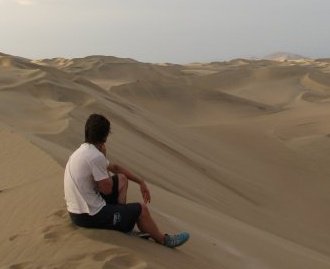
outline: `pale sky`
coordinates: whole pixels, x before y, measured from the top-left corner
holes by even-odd
[[[144,62],[164,62],[181,63],[219,61],[242,57],[260,57],[279,51],[290,52],[313,58],[322,57],[330,57],[330,0],[136,0],[0,0],[0,52],[34,59],[60,57],[84,57],[90,55],[107,55],[132,58]]]

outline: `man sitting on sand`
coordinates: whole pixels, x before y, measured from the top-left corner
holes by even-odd
[[[172,235],[164,234],[160,232],[147,207],[147,203],[150,203],[150,193],[146,184],[143,180],[137,177],[124,168],[116,164],[110,164],[106,157],[106,149],[105,144],[110,131],[110,122],[104,116],[96,114],[91,114],[87,120],[85,126],[85,141],[70,157],[65,168],[64,183],[65,198],[69,214],[73,223],[81,227],[118,230],[126,233],[131,232],[136,224],[141,231],[149,234],[157,242],[171,248],[179,246],[186,242],[189,238],[189,234],[185,232]],[[128,180],[134,181],[135,183],[139,184],[144,203],[126,203],[126,197],[128,185]],[[115,174],[110,177],[109,172]]]

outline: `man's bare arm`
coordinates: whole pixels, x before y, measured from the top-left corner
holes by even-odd
[[[133,181],[140,185],[144,183],[144,180],[141,179],[132,174],[131,172],[121,166],[117,164],[111,164],[108,166],[108,170],[115,174],[124,174],[128,179]]]
[[[117,164],[111,164],[108,166],[108,170],[116,174],[123,174],[130,180],[140,185],[140,190],[141,192],[145,203],[150,203],[151,197],[150,192],[145,182],[140,178],[134,175],[129,171],[121,166]]]

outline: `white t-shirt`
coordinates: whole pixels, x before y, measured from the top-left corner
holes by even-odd
[[[107,204],[96,189],[96,182],[110,177],[107,168],[109,162],[101,152],[92,144],[84,143],[70,156],[65,169],[64,180],[64,190],[67,207],[69,212],[78,214],[87,213],[90,215],[95,215]]]

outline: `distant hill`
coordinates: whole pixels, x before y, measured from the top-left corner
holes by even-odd
[[[319,62],[330,63],[330,58],[319,58],[315,60],[315,61]]]
[[[278,61],[285,61],[292,60],[290,61],[305,60],[309,60],[310,58],[301,55],[285,52],[278,52],[271,54],[264,57],[263,58],[267,60]]]

